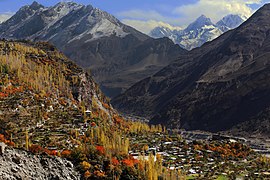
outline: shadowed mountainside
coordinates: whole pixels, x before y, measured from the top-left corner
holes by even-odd
[[[159,123],[165,124],[169,127],[175,127],[189,129],[197,129],[213,131],[227,130],[241,124],[239,131],[248,132],[250,131],[265,134],[269,134],[270,130],[268,114],[270,105],[270,98],[269,94],[270,90],[269,76],[270,66],[269,60],[270,56],[270,24],[268,20],[270,16],[270,5],[266,4],[249,19],[239,27],[222,35],[222,36],[211,42],[207,43],[200,48],[195,49],[186,55],[180,57],[179,60],[164,68],[153,76],[145,79],[137,83],[121,95],[113,99],[113,104],[120,110],[127,113],[132,113],[142,115],[151,118],[150,122],[154,124]]]

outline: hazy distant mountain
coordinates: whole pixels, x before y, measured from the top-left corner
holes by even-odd
[[[55,45],[69,57],[79,65],[86,69],[90,69],[96,81],[100,84],[102,89],[107,95],[112,96],[118,94],[123,90],[129,87],[136,82],[156,72],[174,60],[181,54],[187,52],[168,39],[154,39],[130,27],[123,24],[113,16],[99,9],[95,8],[90,5],[86,6],[70,2],[61,2],[51,7],[45,7],[35,2],[32,4],[21,8],[17,13],[4,23],[0,25],[0,37],[12,39],[23,39],[42,40],[49,41]]]
[[[228,15],[224,17],[221,20],[216,23],[217,27],[223,32],[225,32],[229,30],[233,29],[237,27],[241,24],[247,19],[246,17],[242,17],[238,15]]]
[[[226,16],[216,24],[212,23],[211,19],[203,15],[198,18],[186,28],[182,30],[172,30],[166,27],[158,27],[154,29],[150,32],[150,36],[155,38],[166,37],[170,38],[174,42],[184,48],[190,50],[194,48],[199,47],[206,42],[210,41],[216,38],[225,32],[231,29],[235,28],[245,21],[245,18],[238,15],[230,15]]]
[[[168,37],[170,39],[174,42],[177,42],[178,37],[180,36],[183,30],[182,28],[173,28],[173,29],[169,27],[161,26],[159,26],[155,28],[150,32],[150,36],[156,38]]]
[[[127,113],[132,113],[145,116],[151,119],[150,123],[162,123],[169,127],[175,128],[196,129],[216,131],[235,129],[236,133],[250,132],[259,134],[270,135],[270,60],[270,33],[269,35],[270,25],[269,21],[270,15],[270,4],[266,4],[249,19],[236,29],[227,32],[216,39],[203,45],[202,47],[194,49],[187,54],[180,57],[179,60],[164,68],[156,74],[137,83],[121,95],[113,99],[113,104],[120,110]]]

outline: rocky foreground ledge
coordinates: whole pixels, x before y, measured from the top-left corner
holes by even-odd
[[[24,179],[33,180],[46,180],[50,179],[65,180],[73,180],[80,179],[80,175],[78,171],[76,171],[71,162],[67,160],[57,157],[52,157],[45,155],[35,155],[31,153],[21,150],[15,149],[8,147],[6,147],[3,153],[0,153],[0,176],[2,180]]]

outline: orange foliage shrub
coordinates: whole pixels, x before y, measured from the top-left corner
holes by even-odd
[[[114,166],[118,166],[120,164],[118,160],[116,158],[112,158],[112,163]]]
[[[8,97],[10,95],[15,94],[21,92],[23,92],[23,87],[22,86],[16,87],[15,87],[12,85],[9,86],[5,88],[4,88],[2,92],[0,92],[0,97]]]
[[[91,175],[91,173],[87,170],[84,174],[84,178],[86,179],[90,177]]]
[[[43,152],[43,148],[41,146],[33,144],[33,146],[32,144],[29,148],[29,152],[30,150],[31,152],[36,154],[39,153]]]
[[[105,177],[105,172],[104,172],[97,170],[93,172],[95,173],[94,174],[98,177]]]
[[[9,146],[15,147],[15,143],[11,141],[10,142],[9,140],[5,143]]]
[[[3,98],[8,97],[8,94],[0,92],[0,98]]]
[[[5,138],[3,134],[0,134],[0,141],[3,142],[5,141]]]
[[[57,150],[51,150],[44,148],[44,152],[48,154],[48,155],[55,156],[59,153],[58,152]]]
[[[120,124],[124,121],[121,117],[117,116],[114,116],[114,119],[115,123]]]
[[[130,155],[128,159],[124,159],[122,162],[123,164],[129,167],[133,167],[134,165],[139,164],[140,161],[136,159],[131,155]]]
[[[99,113],[97,111],[93,111],[95,112],[92,112],[92,117],[95,118],[99,117]]]
[[[0,142],[2,142],[8,145],[9,146],[10,146],[14,147],[15,145],[15,143],[9,140],[7,140],[3,134],[0,134]]]
[[[59,102],[62,106],[66,106],[67,104],[67,103],[64,99],[60,98],[59,101]]]
[[[125,159],[122,161],[125,166],[132,167],[134,166],[133,160],[129,159]]]
[[[47,112],[43,114],[43,118],[46,120],[50,119],[49,118],[49,116]]]
[[[90,169],[91,165],[91,164],[85,161],[84,160],[81,164],[82,168],[85,170],[86,170]]]
[[[202,150],[203,149],[201,145],[194,145],[194,149],[197,150]]]
[[[105,154],[105,150],[103,146],[96,146],[96,150],[101,154]]]
[[[71,151],[69,150],[64,150],[61,152],[61,156],[64,157],[69,157],[71,155]]]
[[[234,157],[243,158],[247,156],[249,153],[250,151],[251,150],[242,144],[235,142],[237,143],[229,143],[222,146],[223,145],[215,145],[211,144],[206,148],[212,151],[220,153],[221,157],[225,158],[230,157]]]
[[[109,109],[110,109],[110,106],[106,103],[102,103],[104,108]]]
[[[96,125],[96,123],[95,122],[91,122],[91,127],[95,127]]]
[[[136,164],[138,164],[140,161],[136,159],[133,159],[133,163]]]
[[[48,155],[56,156],[58,153],[58,151],[56,150],[52,150],[50,154]]]

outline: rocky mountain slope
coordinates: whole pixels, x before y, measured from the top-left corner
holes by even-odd
[[[71,162],[67,160],[63,159],[59,157],[53,157],[37,155],[24,151],[6,147],[4,153],[0,157],[0,162],[1,166],[0,171],[0,176],[2,180],[21,179],[36,179],[40,180],[53,179],[80,180],[80,173],[76,170]]]
[[[270,105],[269,96],[270,87],[269,80],[269,56],[270,46],[269,35],[270,25],[268,20],[270,17],[270,4],[266,4],[260,9],[249,19],[236,29],[228,32],[211,42],[207,43],[200,48],[195,49],[186,55],[180,57],[179,60],[164,68],[153,76],[145,79],[137,83],[123,94],[112,100],[113,104],[123,112],[139,114],[151,118],[151,123],[162,123],[170,127],[175,127],[189,129],[197,129],[213,131],[220,131],[238,128],[238,132],[249,132],[269,135],[270,130],[268,113]]]
[[[214,39],[218,37],[225,32],[226,32],[237,27],[241,24],[247,19],[238,15],[228,15],[223,18],[215,24],[211,21],[211,19],[203,15],[198,18],[186,28],[182,30],[176,30],[174,29],[172,30],[166,27],[158,27],[154,29],[150,32],[150,36],[156,38],[167,37],[171,39],[174,43],[178,44],[182,47],[189,50],[199,47],[205,43]]]
[[[107,95],[114,96],[130,86],[139,80],[151,75],[167,65],[178,57],[178,55],[187,52],[166,38],[160,39],[153,39],[146,35],[141,33],[130,27],[123,24],[113,16],[99,9],[95,8],[90,5],[86,6],[70,2],[61,2],[51,7],[45,7],[35,2],[29,6],[22,7],[18,12],[7,21],[0,25],[0,37],[11,39],[20,39],[43,40],[51,42],[61,50],[67,56],[73,60],[79,65],[85,69],[90,69],[95,79],[100,85],[102,89]]]

